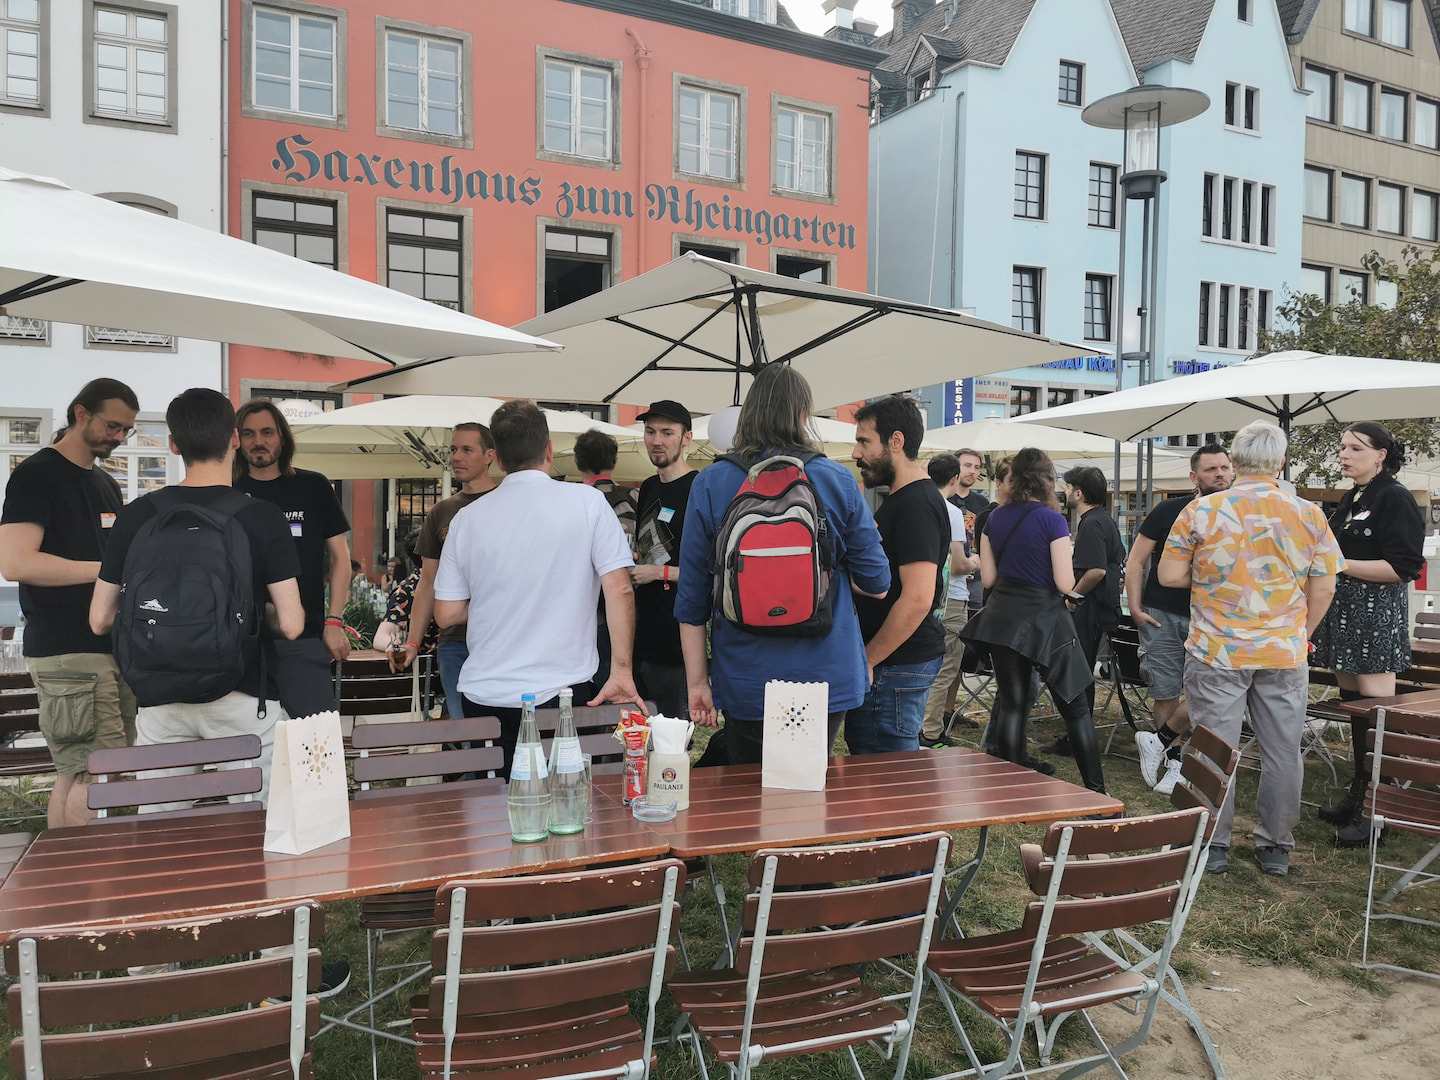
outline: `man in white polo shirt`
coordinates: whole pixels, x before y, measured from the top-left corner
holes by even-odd
[[[631,674],[635,607],[629,571],[633,560],[627,538],[604,496],[590,486],[559,482],[548,476],[553,456],[545,414],[532,402],[516,399],[495,409],[490,426],[497,457],[507,476],[497,490],[461,510],[452,520],[435,581],[435,620],[442,628],[466,622],[468,655],[458,679],[465,716],[498,716],[507,778],[518,733],[522,693],[533,693],[542,708],[551,704],[564,687],[585,688],[597,665],[597,601],[604,590],[612,652],[610,677],[589,704],[641,702]]]

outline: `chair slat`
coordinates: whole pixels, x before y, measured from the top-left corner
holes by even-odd
[[[152,812],[145,814],[145,821],[152,821],[182,818],[202,825],[207,818],[221,818],[225,821],[233,821],[234,814],[264,814],[266,806],[257,799],[246,802],[207,804],[179,810]],[[133,820],[131,815],[90,818],[85,826],[101,828],[113,826]]]
[[[245,769],[210,771],[172,776],[91,784],[86,795],[89,809],[97,810],[213,798],[223,798],[259,793],[263,783],[263,771],[257,767]]]
[[[879,958],[901,956],[914,952],[918,948],[924,920],[923,914],[906,919],[898,919],[872,925],[771,937],[766,939],[762,967],[763,973],[784,973],[868,962]],[[748,968],[754,945],[753,938],[743,938],[737,948],[735,965],[739,971]]]
[[[928,901],[930,880],[920,877],[812,892],[776,893],[772,898],[768,929],[773,932],[816,926],[833,926],[891,917],[896,911],[922,910]],[[753,932],[760,903],[759,894],[752,893],[746,897],[742,913],[742,930]]]
[[[445,743],[477,742],[498,740],[501,734],[499,720],[494,717],[476,717],[406,723],[376,724],[356,724],[351,737],[353,746],[358,750],[368,750]]]
[[[1085,897],[1057,901],[1050,926],[1051,935],[1095,933],[1169,919],[1173,914],[1182,892],[1181,886],[1120,896]],[[1025,927],[1036,932],[1044,903],[1032,902],[1027,908]]]
[[[482,747],[473,749],[443,750],[421,753],[406,753],[355,758],[353,764],[355,781],[363,783],[473,773],[486,773],[503,767],[503,750],[500,746]]]
[[[460,976],[459,1009],[466,1013],[498,1013],[594,999],[641,989],[649,984],[654,962],[652,949],[620,956],[555,966],[496,972],[465,973]],[[431,983],[431,996],[438,1001],[443,997],[447,975],[438,975]],[[673,948],[667,951],[673,957]]]
[[[176,768],[254,760],[261,755],[261,740],[254,733],[229,737],[100,749],[92,752],[87,763],[88,771],[94,775],[112,775],[158,769]]]
[[[1394,733],[1415,735],[1430,738],[1440,738],[1440,715],[1407,711],[1400,709],[1385,709],[1385,727],[1388,735]]]
[[[604,951],[615,952],[654,946],[660,912],[658,905],[600,915],[562,920],[467,928],[462,943],[461,964],[467,968],[550,963],[585,956],[595,952],[597,942],[603,942]],[[431,940],[431,964],[437,970],[444,970],[450,935],[448,930],[438,930]],[[672,925],[678,925],[679,905],[677,901],[672,908]]]
[[[751,886],[759,886],[763,877],[766,859],[773,857],[777,860],[775,883],[779,886],[826,884],[929,870],[934,865],[939,839],[934,833],[918,837],[908,837],[865,845],[846,845],[833,848],[799,849],[768,849],[757,852],[750,861],[748,879]]]
[[[1224,797],[1229,778],[1211,765],[1199,755],[1187,753],[1181,765],[1181,775],[1198,794],[1203,796],[1202,803],[1211,813],[1213,817]],[[1181,788],[1177,784],[1176,791]]]
[[[1094,822],[1060,822],[1048,826],[1041,848],[1048,857],[1057,854],[1063,830],[1072,829],[1070,856],[1086,856],[1191,844],[1200,812],[1192,811]]]
[[[680,886],[684,882],[683,865],[667,860],[638,866],[612,867],[541,878],[512,878],[477,882],[453,881],[437,890],[435,921],[441,926],[449,923],[451,898],[456,888],[467,888],[466,919],[476,921],[508,918],[519,912],[538,918],[608,907],[631,906],[657,902],[664,893],[666,872],[673,865],[680,865]]]
[[[1068,861],[1065,867],[1062,888],[1068,896],[1152,890],[1166,884],[1177,882],[1185,875],[1190,852],[1187,846],[1167,851],[1135,856],[1121,860],[1090,860],[1084,859]],[[1039,864],[1030,880],[1030,887],[1035,894],[1044,896],[1050,888],[1055,865],[1050,859]]]

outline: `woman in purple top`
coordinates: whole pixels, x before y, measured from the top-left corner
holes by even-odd
[[[988,519],[981,541],[981,575],[986,594],[985,605],[960,633],[983,654],[988,653],[995,673],[996,691],[991,714],[991,736],[1002,757],[1018,764],[1030,764],[1026,748],[1026,725],[1033,672],[1039,670],[1063,719],[1085,787],[1104,794],[1105,789],[1099,749],[1085,692],[1093,680],[1065,601],[1077,602],[1068,522],[1055,508],[1054,467],[1046,453],[1027,447],[1001,465],[1008,468],[995,487],[999,504]]]

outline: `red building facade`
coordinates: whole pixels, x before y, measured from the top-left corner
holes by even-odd
[[[228,227],[235,235],[510,326],[658,266],[689,249],[756,267],[860,289],[866,284],[868,73],[880,54],[794,30],[773,4],[739,5],[757,20],[725,13],[726,0],[532,0],[508,2],[358,0],[343,7],[290,0],[229,0]],[[294,400],[294,411],[352,403],[327,387],[376,369],[374,364],[239,347],[230,350],[229,391],[237,401],[258,393]],[[358,559],[378,556],[383,527],[374,485],[357,481],[347,493]],[[401,512],[421,512],[434,494],[412,484],[402,495]],[[594,415],[628,423],[636,409],[595,407]],[[536,385],[537,400],[564,401],[564,387]]]

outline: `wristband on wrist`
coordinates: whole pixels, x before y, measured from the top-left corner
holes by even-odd
[[[665,565],[662,569],[662,581],[668,583],[670,579],[670,569],[668,565]]]
[[[405,641],[405,648],[411,648],[416,649],[417,655],[420,650],[420,645],[413,641]]]
[[[325,626],[337,626],[343,628],[345,624],[342,616],[334,615],[327,615],[325,619]]]

